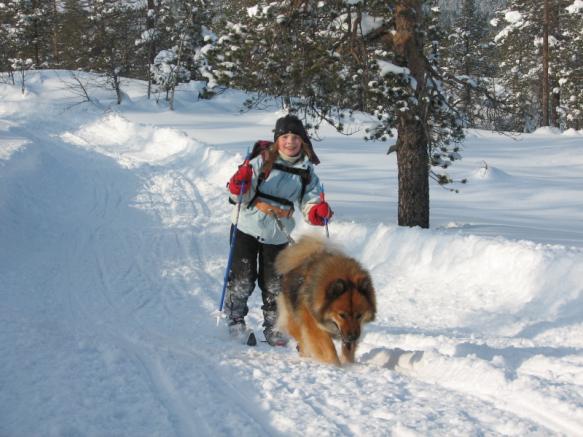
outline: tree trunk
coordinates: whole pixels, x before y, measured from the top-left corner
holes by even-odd
[[[423,228],[429,228],[429,171],[428,140],[424,123],[422,97],[426,87],[426,65],[422,50],[422,43],[420,33],[416,31],[422,20],[421,0],[398,0],[395,9],[395,21],[396,31],[393,40],[397,64],[409,68],[411,75],[416,81],[415,95],[420,103],[415,106],[411,105],[410,110],[399,113],[397,126],[398,134],[398,144],[397,151],[399,191],[398,225],[403,226],[419,226]]]
[[[171,94],[169,102],[169,109],[174,112],[174,104],[175,90],[178,85],[180,72],[181,67],[185,41],[188,36],[186,33],[188,29],[182,28],[181,31],[179,45],[177,53],[177,59],[175,69],[175,74],[171,90]],[[192,23],[193,15],[193,8],[189,8],[187,17],[185,21],[187,23]]]
[[[550,111],[550,125],[554,127],[560,127],[560,117],[558,111],[560,104],[560,86],[558,80],[558,74],[555,68],[552,68],[552,76],[550,79],[551,94]],[[549,11],[550,15],[550,27],[549,34],[553,36],[556,40],[560,40],[559,15],[559,8],[555,7]],[[554,55],[554,67],[557,65],[557,53],[555,50]]]
[[[121,79],[115,68],[116,67],[112,67],[111,73],[111,77],[114,90],[115,90],[117,101],[117,105],[121,104],[123,99],[122,95],[121,86]]]
[[[399,196],[398,215],[398,226],[419,226],[423,228],[429,228],[429,171],[427,147],[427,140],[424,133],[424,127],[412,117],[400,117],[398,125],[398,135],[399,141],[397,157],[398,165]]]
[[[473,127],[472,98],[472,89],[469,84],[465,84],[464,89],[464,112],[466,116],[466,120],[465,127]],[[464,44],[464,62],[463,60],[464,73],[468,81],[473,72],[470,63],[471,50],[470,45],[470,36],[466,34],[463,38]],[[474,11],[473,5],[470,3],[464,8],[468,11]],[[469,32],[469,25],[466,18],[466,23],[465,30]],[[474,17],[466,17],[470,19]]]
[[[59,21],[60,19],[57,7],[57,0],[52,0],[52,38],[53,64],[59,66],[60,65],[59,48],[58,40],[59,30]]]
[[[39,5],[37,1],[33,0],[32,5],[32,9],[34,14],[32,20],[32,36],[34,57],[35,67],[39,68],[41,67],[40,44],[41,42],[39,18],[36,14]]]
[[[25,77],[26,75],[24,65],[21,69],[20,73],[21,75],[21,94],[24,95],[25,93]]]
[[[151,66],[153,65],[155,59],[156,53],[156,44],[154,39],[152,35],[150,35],[150,40],[148,43],[148,63],[147,72],[148,82],[147,97],[149,100],[151,96],[152,80]],[[148,8],[146,20],[148,30],[153,31],[155,27],[156,23],[154,17],[150,14],[149,10],[156,10],[156,6],[154,0],[148,0],[147,2]]]
[[[543,35],[543,67],[542,90],[542,126],[549,126],[549,98],[550,94],[549,89],[549,29],[550,25],[549,4],[549,0],[544,0],[544,12]]]
[[[560,98],[559,83],[555,78],[553,81],[553,90],[551,97],[550,120],[550,125],[557,128],[560,127],[560,123],[558,109],[560,105]],[[553,91],[557,90],[557,92]]]

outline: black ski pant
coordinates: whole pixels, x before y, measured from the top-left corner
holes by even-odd
[[[230,322],[239,322],[248,314],[248,300],[254,290],[257,279],[262,293],[262,308],[264,319],[263,325],[266,331],[272,329],[275,323],[277,315],[276,298],[281,289],[280,276],[276,273],[274,265],[275,259],[278,253],[287,247],[287,244],[274,245],[262,243],[255,238],[236,229],[237,234],[235,238],[231,269],[228,277],[227,290],[225,302],[225,312]],[[231,227],[231,235],[235,228]]]

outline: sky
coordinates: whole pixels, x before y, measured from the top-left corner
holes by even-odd
[[[334,212],[329,241],[362,263],[371,273],[378,300],[377,319],[365,327],[354,365],[336,368],[298,357],[293,340],[287,348],[272,348],[262,341],[250,348],[231,340],[217,311],[228,252],[229,206],[224,185],[255,140],[271,138],[275,120],[284,113],[275,105],[262,110],[239,111],[246,95],[230,90],[209,101],[195,101],[192,84],[179,89],[175,112],[147,97],[145,82],[124,81],[125,101],[117,107],[113,92],[89,86],[92,103],[82,103],[69,87],[70,73],[63,71],[29,72],[24,96],[18,86],[0,83],[0,423],[0,436],[317,436],[514,435],[583,435],[583,206],[583,132],[542,130],[519,136],[469,130],[460,161],[451,168],[452,177],[469,181],[455,186],[459,194],[431,184],[431,229],[397,227],[397,157],[385,154],[391,143],[365,142],[359,132],[346,137],[324,127],[314,144],[322,163],[316,168]],[[253,293],[247,323],[261,339],[260,291]],[[298,215],[295,236],[324,231],[305,224]],[[353,127],[362,130],[368,121],[362,116]]]

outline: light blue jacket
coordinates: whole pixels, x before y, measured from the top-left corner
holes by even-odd
[[[301,177],[275,168],[272,169],[267,178],[260,184],[259,191],[266,194],[286,199],[294,203],[295,209],[301,211],[306,221],[308,221],[308,213],[314,204],[320,203],[320,196],[321,186],[318,178],[314,171],[314,166],[305,155],[293,164],[279,157],[274,162],[287,166],[309,170],[310,180],[306,186],[304,195],[300,204],[300,198],[302,186]],[[259,155],[250,161],[253,171],[253,177],[250,190],[247,191],[243,197],[237,226],[240,231],[256,238],[262,243],[269,244],[283,244],[288,242],[288,238],[295,226],[295,221],[293,217],[279,219],[285,230],[285,234],[279,227],[274,217],[264,213],[253,206],[249,206],[249,201],[255,197],[259,175],[263,164],[263,157]],[[256,199],[269,203],[275,206],[286,210],[291,207],[279,202],[263,198],[259,195]],[[232,222],[235,223],[237,211],[236,205],[233,210]],[[237,202],[239,196],[230,194],[232,201]]]

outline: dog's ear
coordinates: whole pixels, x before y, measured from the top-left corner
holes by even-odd
[[[369,311],[365,315],[363,322],[369,322],[375,319],[376,311],[376,304],[375,291],[372,282],[372,280],[369,275],[365,275],[357,281],[357,289],[361,295],[363,295],[368,302],[370,306]]]
[[[337,298],[343,294],[348,288],[346,282],[342,279],[338,279],[334,281],[328,286],[327,293],[328,298],[332,300]]]
[[[365,276],[361,278],[360,278],[357,283],[357,288],[360,293],[366,296],[370,296],[373,292],[373,286],[370,277],[366,276]]]

